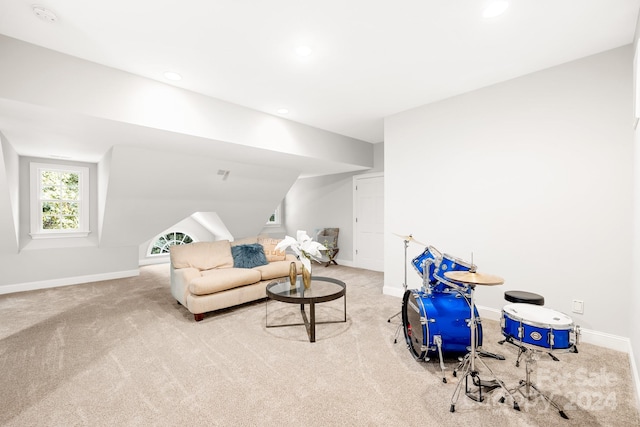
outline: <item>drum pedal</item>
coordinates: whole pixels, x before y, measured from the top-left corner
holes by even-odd
[[[476,391],[469,390],[468,383],[468,377],[465,378],[465,393],[468,397],[477,402],[482,402],[485,398],[482,393],[487,393],[501,386],[497,380],[482,380],[479,376],[477,372],[471,373],[472,381],[473,386],[477,387]]]
[[[499,354],[493,353],[483,350],[479,350],[478,353],[481,357],[488,357],[493,358],[499,360],[505,360],[505,357]]]

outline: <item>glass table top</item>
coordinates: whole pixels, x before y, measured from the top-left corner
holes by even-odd
[[[312,281],[309,289],[305,289],[301,276],[298,275],[295,286],[291,286],[290,282],[288,277],[271,283],[266,288],[267,294],[270,298],[282,301],[302,303],[309,302],[320,302],[335,299],[345,294],[346,287],[345,283],[337,279],[325,277],[312,277]]]

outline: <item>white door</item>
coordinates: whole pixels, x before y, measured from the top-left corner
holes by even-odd
[[[383,271],[384,267],[384,176],[379,174],[354,175],[354,228],[355,232],[354,241],[354,267],[378,271]]]

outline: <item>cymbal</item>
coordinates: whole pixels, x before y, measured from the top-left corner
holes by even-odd
[[[416,240],[411,234],[409,235],[402,235],[395,233],[391,233],[397,236],[402,238],[404,240],[410,242],[414,242],[420,245],[426,246],[427,245],[423,243]]]
[[[498,276],[493,275],[484,273],[473,272],[465,271],[452,271],[444,273],[445,277],[457,282],[471,284],[492,286],[495,285],[500,285],[504,283],[504,279]]]

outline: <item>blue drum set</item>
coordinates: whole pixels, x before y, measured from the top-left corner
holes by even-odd
[[[434,246],[427,246],[423,252],[411,260],[411,264],[422,279],[422,287],[418,289],[406,289],[406,251],[408,243],[416,240],[410,235],[404,237],[405,249],[405,279],[402,306],[401,314],[405,340],[413,357],[420,361],[429,361],[431,357],[438,356],[443,376],[443,382],[446,383],[444,355],[457,357],[460,362],[453,372],[456,377],[460,371],[460,378],[451,401],[451,412],[455,412],[455,405],[464,382],[466,395],[477,401],[484,400],[483,393],[500,387],[504,392],[501,402],[508,396],[513,400],[514,409],[520,409],[514,393],[518,390],[527,400],[532,397],[531,391],[535,391],[557,409],[562,417],[567,418],[562,409],[537,389],[530,379],[536,356],[542,352],[548,353],[554,360],[559,360],[552,354],[559,351],[577,352],[577,344],[580,331],[568,315],[537,305],[522,303],[508,304],[502,309],[501,328],[504,341],[520,348],[515,366],[519,366],[520,355],[526,354],[526,377],[516,388],[508,389],[505,385],[479,357],[486,356],[504,360],[502,356],[481,350],[483,334],[479,316],[474,300],[475,285],[488,286],[503,284],[503,280],[497,276],[477,272],[475,264],[439,251]],[[492,380],[481,380],[475,364],[482,364],[491,374]]]
[[[419,360],[427,360],[437,354],[443,367],[443,354],[462,355],[468,352],[471,342],[471,330],[469,322],[471,318],[471,309],[470,288],[445,277],[446,272],[475,270],[475,266],[447,254],[442,254],[432,246],[428,246],[423,253],[413,259],[411,263],[423,280],[423,287],[418,290],[406,290],[403,297],[402,316],[405,339],[413,356]],[[479,322],[475,324],[475,346],[482,346],[482,328]],[[477,308],[473,306],[474,318],[479,319]]]

